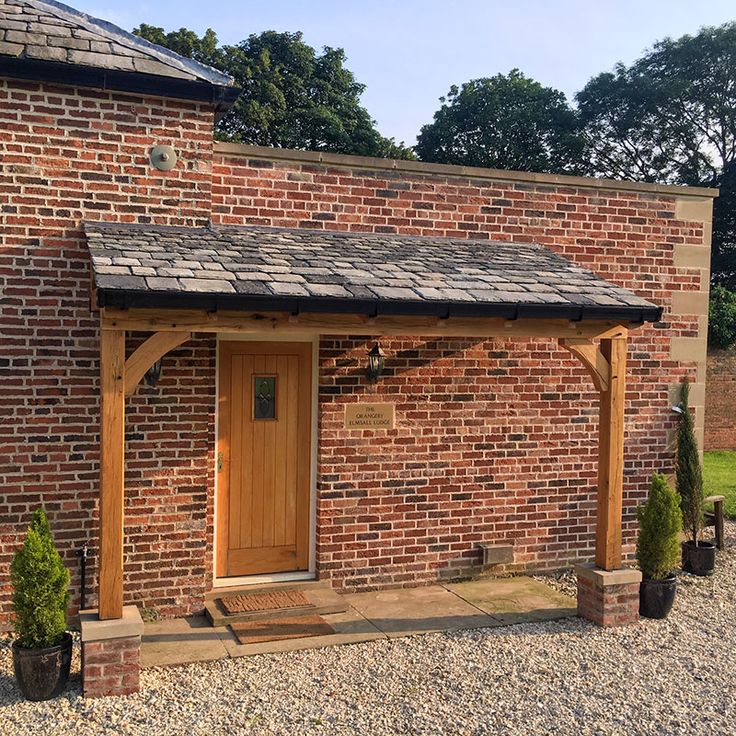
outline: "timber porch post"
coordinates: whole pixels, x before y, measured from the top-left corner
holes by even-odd
[[[596,543],[595,560],[597,567],[608,571],[620,569],[622,565],[622,508],[624,452],[624,423],[627,351],[627,335],[601,339],[600,350],[609,365],[609,383],[601,389],[599,397],[599,432]]]
[[[576,568],[578,593],[578,614],[602,626],[617,626],[637,622],[639,615],[639,588],[641,573],[638,569],[622,568],[622,533],[624,449],[624,423],[627,349],[627,333],[601,338],[600,352],[607,369],[607,381],[601,381],[599,391],[599,425],[597,510],[595,564],[581,565]]]
[[[125,394],[125,331],[118,329],[101,329],[100,374],[101,407],[100,448],[99,554],[99,620],[120,619],[123,615],[123,586],[124,460]]]

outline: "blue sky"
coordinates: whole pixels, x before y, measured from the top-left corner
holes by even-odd
[[[546,85],[558,88],[571,98],[594,74],[611,68],[618,61],[631,62],[658,39],[696,32],[702,25],[715,25],[736,19],[736,3],[732,0],[619,0],[605,3],[597,0],[447,0],[217,0],[210,2],[183,0],[65,0],[78,9],[113,22],[129,30],[143,21],[170,30],[185,26],[200,33],[212,26],[222,43],[233,43],[262,30],[302,31],[307,42],[318,49],[326,45],[343,47],[348,55],[347,65],[367,88],[362,100],[383,134],[413,144],[421,125],[430,121],[449,85],[517,68]]]

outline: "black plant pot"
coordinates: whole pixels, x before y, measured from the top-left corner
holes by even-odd
[[[664,580],[643,579],[640,584],[639,611],[641,616],[654,619],[663,619],[670,613],[675,599],[677,584],[676,576],[672,573]]]
[[[72,652],[72,636],[66,632],[61,643],[52,647],[41,649],[23,648],[14,643],[12,648],[14,668],[16,679],[23,694],[29,701],[44,701],[55,697],[62,692],[69,678]]]
[[[682,569],[686,572],[700,576],[708,576],[713,574],[715,566],[716,552],[716,546],[710,542],[698,542],[697,546],[691,541],[687,541],[682,544]]]

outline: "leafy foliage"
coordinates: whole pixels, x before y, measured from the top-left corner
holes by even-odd
[[[733,84],[736,73],[736,22],[717,27],[704,28],[696,35],[661,41],[628,68],[622,64],[617,65],[613,73],[603,73],[593,78],[576,97],[592,160],[593,171],[604,176],[627,177],[641,180],[701,184],[715,184],[726,165],[736,160],[736,89]]]
[[[736,22],[703,28],[697,34],[662,40],[629,67],[619,64],[614,71],[597,75],[576,96],[585,142],[589,173],[615,178],[625,178],[644,181],[721,187],[721,197],[714,202],[712,266],[713,280],[736,290],[736,84]]]
[[[344,50],[325,47],[321,55],[303,41],[301,33],[282,33],[271,31],[254,34],[234,46],[218,46],[217,35],[209,28],[201,38],[187,28],[167,33],[161,28],[143,24],[133,31],[141,37],[230,74],[243,91],[231,110],[216,124],[216,136],[222,140],[258,145],[385,157],[415,158],[411,149],[379,134],[369,114],[359,101],[364,87],[345,66]]]
[[[640,528],[636,549],[636,553],[638,564],[645,578],[656,580],[665,579],[677,565],[680,555],[679,534],[682,529],[682,514],[680,508],[680,500],[663,475],[655,473],[652,478],[647,503],[637,508],[637,516]]]
[[[10,568],[15,616],[15,627],[21,646],[31,648],[44,648],[56,645],[61,639],[66,629],[66,611],[69,601],[68,589],[70,577],[54,544],[44,509],[39,509],[34,514],[22,548],[16,552]]]
[[[614,178],[653,182],[676,182],[679,178],[679,161],[681,153],[678,140],[664,130],[659,108],[659,92],[651,81],[635,69],[618,64],[613,72],[602,73],[590,80],[576,98],[585,144],[585,157],[589,173]]]
[[[713,208],[712,255],[711,265],[713,282],[724,286],[732,291],[736,291],[736,161],[726,164],[720,176],[714,183],[720,190],[718,198],[714,199]]]
[[[710,347],[721,349],[727,349],[736,345],[736,292],[732,292],[720,285],[716,285],[711,289],[709,307],[709,331],[708,338]]]
[[[508,74],[472,80],[459,87],[452,86],[440,109],[435,113],[433,122],[422,127],[415,149],[421,160],[445,163],[553,173],[574,173],[578,170],[582,146],[575,114],[568,104],[563,93],[543,86],[515,69]]]
[[[695,434],[693,416],[689,409],[689,383],[686,377],[682,382],[681,395],[681,412],[677,433],[676,474],[676,488],[681,500],[681,505],[684,530],[692,542],[697,543],[699,535],[704,523],[704,489],[702,469]]]
[[[201,38],[193,31],[183,28],[176,31],[167,32],[162,28],[146,24],[142,24],[133,30],[134,34],[157,45],[162,46],[183,56],[213,67],[220,69],[224,62],[224,53],[218,46],[218,40],[215,31],[208,28]]]

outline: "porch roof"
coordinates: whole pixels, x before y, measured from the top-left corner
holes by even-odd
[[[84,227],[92,259],[93,278],[100,307],[276,311],[460,317],[545,318],[615,320],[636,323],[659,320],[662,308],[537,244],[383,234],[372,234],[247,226],[192,228],[86,222]]]

